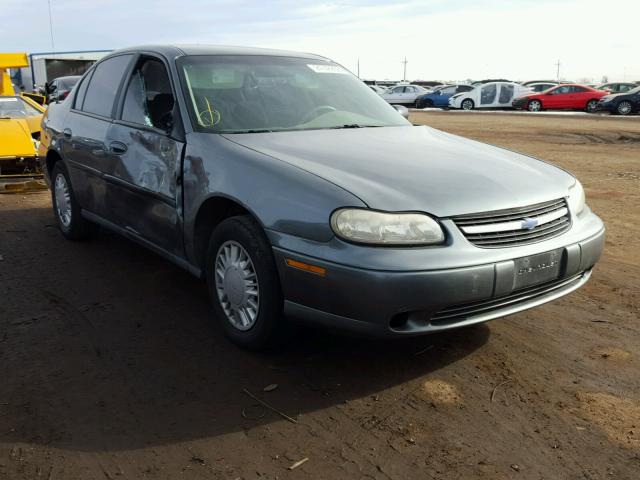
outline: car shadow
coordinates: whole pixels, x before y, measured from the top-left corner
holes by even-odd
[[[261,353],[243,351],[227,341],[212,318],[202,282],[150,252],[114,234],[103,232],[90,242],[67,242],[58,232],[48,209],[0,211],[0,220],[18,233],[0,232],[5,257],[0,270],[0,283],[13,300],[0,306],[0,374],[3,394],[0,400],[0,442],[24,442],[85,451],[114,451],[166,444],[220,435],[283,420],[278,414],[259,405],[245,390],[301,423],[314,412],[380,393],[402,384],[409,395],[421,379],[477,350],[489,340],[489,328],[482,326],[426,337],[389,341],[345,337],[315,329],[302,329],[281,348]],[[275,391],[263,392],[264,386],[277,383]]]

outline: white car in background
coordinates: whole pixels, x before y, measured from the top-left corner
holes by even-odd
[[[415,102],[417,97],[430,92],[432,90],[428,90],[418,85],[412,85],[408,84],[404,85],[397,85],[390,88],[380,96],[389,103],[392,104],[413,105]]]
[[[471,91],[456,94],[449,99],[449,107],[458,109],[469,110],[484,108],[511,108],[513,99],[531,92],[530,88],[511,82],[491,82],[478,85]]]
[[[530,83],[526,85],[526,86],[532,90],[532,92],[538,93],[547,90],[556,86],[560,84],[556,82],[536,82],[534,83]]]

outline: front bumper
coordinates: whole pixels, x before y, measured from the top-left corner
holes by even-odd
[[[495,257],[496,261],[468,266],[453,266],[449,269],[440,264],[429,270],[422,269],[399,271],[366,268],[335,263],[279,247],[277,234],[273,235],[275,255],[285,298],[285,314],[298,320],[355,332],[387,337],[420,335],[479,323],[537,306],[567,294],[583,285],[589,279],[593,267],[600,257],[604,244],[604,224],[589,211],[588,227],[527,247],[506,248],[484,254]],[[561,244],[563,249],[560,277],[554,281],[514,291],[514,260],[523,256],[553,250]],[[324,276],[289,267],[285,259],[291,259],[325,268],[326,272]],[[582,232],[582,238],[562,244],[557,240],[580,237]],[[483,249],[472,247],[477,251],[476,258],[482,257]],[[504,252],[511,252],[512,258],[504,258]],[[400,264],[405,260],[398,257]]]
[[[600,111],[615,112],[617,107],[617,105],[613,102],[605,102],[599,101],[596,107],[596,111]]]

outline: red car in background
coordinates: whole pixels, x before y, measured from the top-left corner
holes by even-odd
[[[519,109],[526,109],[533,112],[544,110],[564,110],[568,109],[581,110],[585,110],[588,112],[593,112],[597,109],[598,99],[610,93],[607,91],[597,90],[586,85],[574,84],[562,84],[539,93],[534,93],[519,97],[513,100],[512,107]]]

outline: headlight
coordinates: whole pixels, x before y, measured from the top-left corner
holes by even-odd
[[[577,215],[581,213],[584,209],[585,205],[585,195],[584,190],[580,182],[576,178],[576,182],[569,190],[569,194],[568,203],[570,211],[573,215]]]
[[[442,243],[444,239],[444,234],[439,224],[428,215],[416,213],[387,213],[363,209],[341,209],[334,212],[331,217],[331,226],[336,235],[346,240],[360,243],[384,245],[421,245]]]

